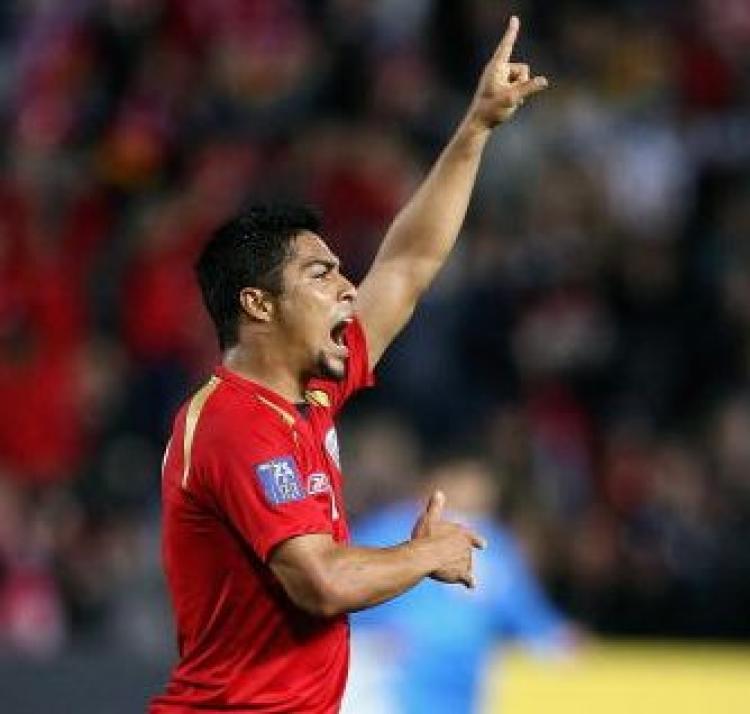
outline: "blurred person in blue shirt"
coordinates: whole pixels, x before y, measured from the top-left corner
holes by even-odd
[[[457,458],[442,462],[426,474],[430,489],[444,493],[448,517],[481,532],[487,540],[487,548],[474,554],[475,589],[447,588],[432,580],[425,580],[400,598],[352,616],[353,639],[351,672],[342,714],[466,714],[479,711],[486,666],[498,643],[510,639],[519,640],[539,653],[566,653],[576,642],[575,630],[545,597],[514,535],[494,518],[499,502],[499,486],[489,466],[476,459]],[[396,503],[362,518],[355,524],[354,539],[358,544],[381,547],[409,538],[412,526],[422,507],[417,499]]]

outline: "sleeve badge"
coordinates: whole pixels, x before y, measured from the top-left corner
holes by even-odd
[[[268,503],[275,506],[291,502],[303,500],[307,494],[302,484],[302,481],[293,456],[283,456],[268,461],[255,466],[255,473],[262,487],[265,498]]]

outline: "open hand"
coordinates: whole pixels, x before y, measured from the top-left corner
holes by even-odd
[[[511,56],[520,25],[518,18],[513,15],[509,21],[508,26],[493,56],[488,63],[481,78],[472,104],[471,115],[484,128],[490,129],[510,118],[524,102],[526,98],[548,87],[548,80],[543,76],[531,76],[528,64],[511,62]]]

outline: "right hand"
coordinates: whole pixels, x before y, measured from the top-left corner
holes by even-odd
[[[470,111],[470,116],[486,129],[491,129],[510,118],[527,98],[545,89],[549,85],[545,76],[532,76],[529,66],[524,63],[511,62],[511,56],[520,25],[518,18],[514,15],[509,21],[506,31],[493,56],[487,65],[480,80]]]
[[[448,583],[461,583],[470,588],[475,587],[476,582],[473,572],[472,549],[487,547],[484,539],[460,524],[442,520],[445,503],[445,495],[440,491],[435,491],[430,498],[424,510],[418,519],[412,531],[412,539],[429,538],[433,543],[441,565],[429,575],[434,579]]]

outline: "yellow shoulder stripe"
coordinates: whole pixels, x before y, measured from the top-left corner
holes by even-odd
[[[183,475],[181,484],[183,488],[186,488],[189,476],[191,461],[191,453],[193,440],[198,421],[202,410],[206,402],[218,385],[220,380],[216,377],[212,376],[206,384],[194,394],[188,407],[186,418],[183,441],[183,456],[184,464]]]
[[[306,400],[309,404],[326,408],[330,408],[331,402],[329,395],[323,390],[316,389],[314,390],[307,390],[304,395]]]
[[[257,399],[264,404],[276,412],[281,418],[287,426],[293,426],[295,421],[294,416],[285,410],[258,394],[256,394]]]

